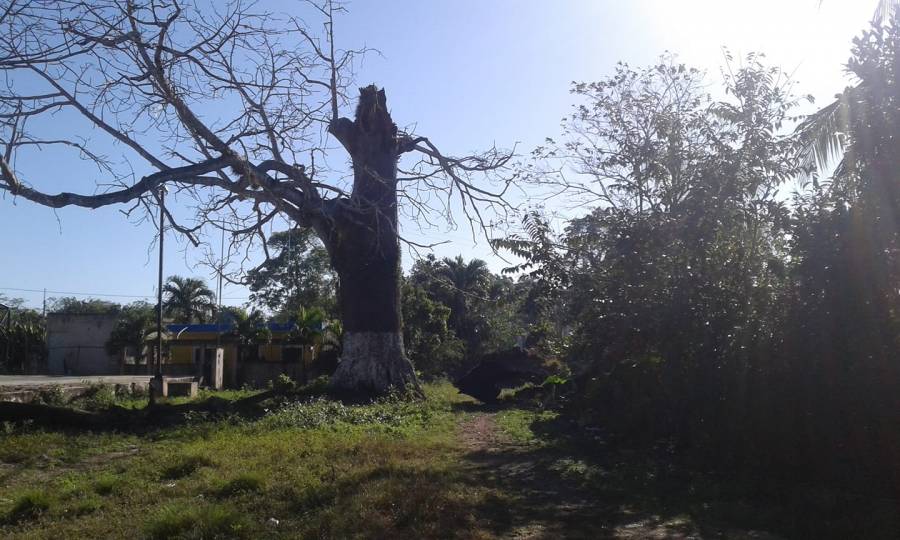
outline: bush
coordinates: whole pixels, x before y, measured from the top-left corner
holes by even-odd
[[[112,386],[103,384],[96,384],[90,386],[87,391],[76,399],[75,403],[88,410],[97,410],[106,409],[114,405],[117,400],[116,392]]]
[[[270,381],[269,385],[274,392],[278,394],[286,394],[294,392],[297,388],[297,385],[293,379],[282,372],[275,380]]]
[[[261,425],[271,428],[294,428],[309,429],[336,424],[363,425],[376,425],[380,427],[396,428],[404,426],[422,425],[432,418],[435,411],[429,402],[423,403],[409,400],[400,395],[396,395],[377,400],[367,404],[357,405],[349,405],[322,397],[316,397],[301,401],[289,402],[270,412],[262,419]]]
[[[53,406],[62,406],[66,404],[67,400],[61,386],[57,385],[54,385],[47,388],[40,390],[35,400],[36,403]]]

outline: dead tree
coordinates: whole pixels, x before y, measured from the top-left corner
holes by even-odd
[[[345,329],[342,358],[332,383],[341,389],[379,394],[419,384],[403,349],[400,304],[401,212],[423,221],[440,216],[452,223],[459,212],[476,229],[489,230],[488,215],[503,214],[509,206],[503,196],[511,181],[499,177],[512,155],[495,149],[462,159],[445,156],[429,139],[398,129],[390,115],[384,91],[370,85],[360,89],[354,119],[342,117],[355,58],[366,51],[336,49],[333,17],[343,9],[331,1],[306,6],[304,14],[322,21],[318,32],[298,17],[256,13],[239,1],[185,4],[177,0],[122,1],[118,0],[13,0],[0,15],[0,190],[13,200],[21,198],[49,207],[127,205],[126,215],[139,217],[153,211],[159,187],[166,184],[190,219],[166,208],[168,224],[199,247],[209,226],[226,228],[232,240],[229,253],[247,261],[255,248],[267,255],[264,227],[279,216],[315,231],[325,244],[340,280],[340,307]],[[104,180],[93,194],[51,193],[36,186],[48,179],[33,178],[28,172],[36,150],[55,151],[71,150],[100,167]],[[338,170],[327,167],[331,140],[336,140],[351,159],[353,180],[343,180]],[[121,160],[105,155],[110,148],[125,148]],[[50,115],[61,113],[78,121],[54,122]],[[409,165],[402,172],[397,166],[404,154]]]

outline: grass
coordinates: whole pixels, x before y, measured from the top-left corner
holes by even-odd
[[[455,431],[460,415],[453,406],[466,399],[447,383],[426,386],[427,402],[409,402],[390,398],[370,405],[347,405],[316,398],[296,402],[283,397],[264,404],[268,411],[260,420],[205,419],[140,435],[53,432],[20,425],[0,438],[0,538],[59,537],[152,538],[347,538],[365,531],[368,537],[414,538],[460,534],[467,539],[474,526],[471,508],[489,491],[469,484],[460,467]],[[215,397],[238,398],[250,393],[239,391]]]
[[[215,490],[215,496],[222,498],[228,498],[243,494],[250,493],[259,492],[263,490],[264,480],[260,475],[251,473],[243,473],[225,482],[222,486]]]
[[[71,401],[69,405],[73,407],[91,411],[97,411],[115,407],[130,409],[142,409],[148,406],[149,400],[145,391],[138,391],[132,392],[125,390],[116,391],[112,385],[98,384],[91,387],[83,394]],[[262,390],[250,389],[240,389],[215,391],[207,389],[200,389],[196,398],[191,398],[182,396],[160,399],[158,402],[173,405],[178,405],[188,403],[201,403],[213,397],[220,400],[234,401],[257,395]]]
[[[7,523],[17,524],[24,521],[36,519],[42,514],[50,509],[51,505],[51,500],[48,495],[40,491],[27,491],[18,496],[14,501],[11,507],[6,514],[5,519]]]
[[[103,496],[108,496],[112,494],[119,483],[119,479],[117,475],[107,473],[103,473],[97,477],[93,484],[93,489],[96,494]]]
[[[536,423],[549,422],[558,417],[558,413],[551,411],[537,411],[513,408],[500,411],[496,417],[496,422],[503,433],[514,441],[521,444],[542,445],[545,441],[534,432],[533,427]]]
[[[194,473],[203,467],[212,467],[215,465],[213,461],[204,455],[188,455],[177,457],[174,463],[165,467],[161,472],[161,478],[165,480],[174,480],[186,477]]]
[[[164,507],[153,515],[144,525],[142,531],[148,539],[159,540],[165,540],[178,538],[193,539],[220,538],[244,538],[249,531],[249,526],[245,517],[234,507],[217,504],[205,504],[186,507],[182,505],[171,504]]]
[[[299,393],[273,396],[261,404],[266,413],[259,417],[195,415],[176,425],[135,434],[45,431],[30,425],[5,425],[0,433],[0,538],[446,538],[496,538],[500,536],[590,537],[597,528],[634,537],[673,534],[733,530],[782,530],[789,537],[889,537],[879,532],[900,530],[894,501],[849,501],[841,493],[823,499],[821,490],[794,491],[762,504],[749,485],[687,469],[667,454],[659,456],[604,446],[552,411],[531,408],[479,409],[447,383],[426,384],[426,402],[385,399],[365,405],[347,405]],[[491,426],[483,447],[472,447],[461,426]],[[572,530],[542,531],[534,522],[564,520]],[[238,399],[250,394],[236,391],[222,398]],[[514,529],[522,523],[538,528]],[[220,396],[207,393],[200,400]]]

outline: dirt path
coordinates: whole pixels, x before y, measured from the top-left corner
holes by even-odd
[[[506,496],[504,500],[510,504],[505,508],[497,508],[486,517],[494,522],[492,528],[499,538],[522,539],[593,538],[614,537],[605,525],[609,520],[608,510],[592,501],[590,497],[576,488],[571,482],[565,482],[558,473],[552,470],[552,456],[540,449],[514,442],[503,434],[496,421],[496,413],[477,413],[460,427],[460,438],[467,451],[467,466],[486,486],[495,487]]]
[[[777,538],[761,532],[702,528],[686,515],[658,515],[646,509],[626,493],[606,492],[590,492],[562,473],[560,465],[567,463],[567,457],[550,448],[514,442],[505,435],[497,424],[495,412],[478,412],[461,424],[459,434],[460,441],[466,450],[466,467],[480,484],[497,490],[502,496],[494,507],[484,509],[480,518],[497,538],[530,540],[571,538],[576,539],[693,539],[716,538],[769,540]]]

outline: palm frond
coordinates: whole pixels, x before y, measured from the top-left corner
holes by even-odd
[[[900,0],[879,0],[876,10],[873,16],[872,22],[883,25],[891,20],[895,11],[900,5]],[[825,2],[825,0],[819,0],[818,4],[820,9]]]
[[[889,23],[892,19],[895,11],[900,5],[900,0],[879,0],[879,2],[875,13],[873,17],[873,22],[882,25]]]
[[[851,113],[851,97],[856,88],[848,88],[831,104],[808,116],[797,128],[795,132],[799,143],[799,158],[802,169],[810,174],[816,171],[827,172],[835,162],[843,157],[846,143],[846,134],[849,129],[849,121]]]

